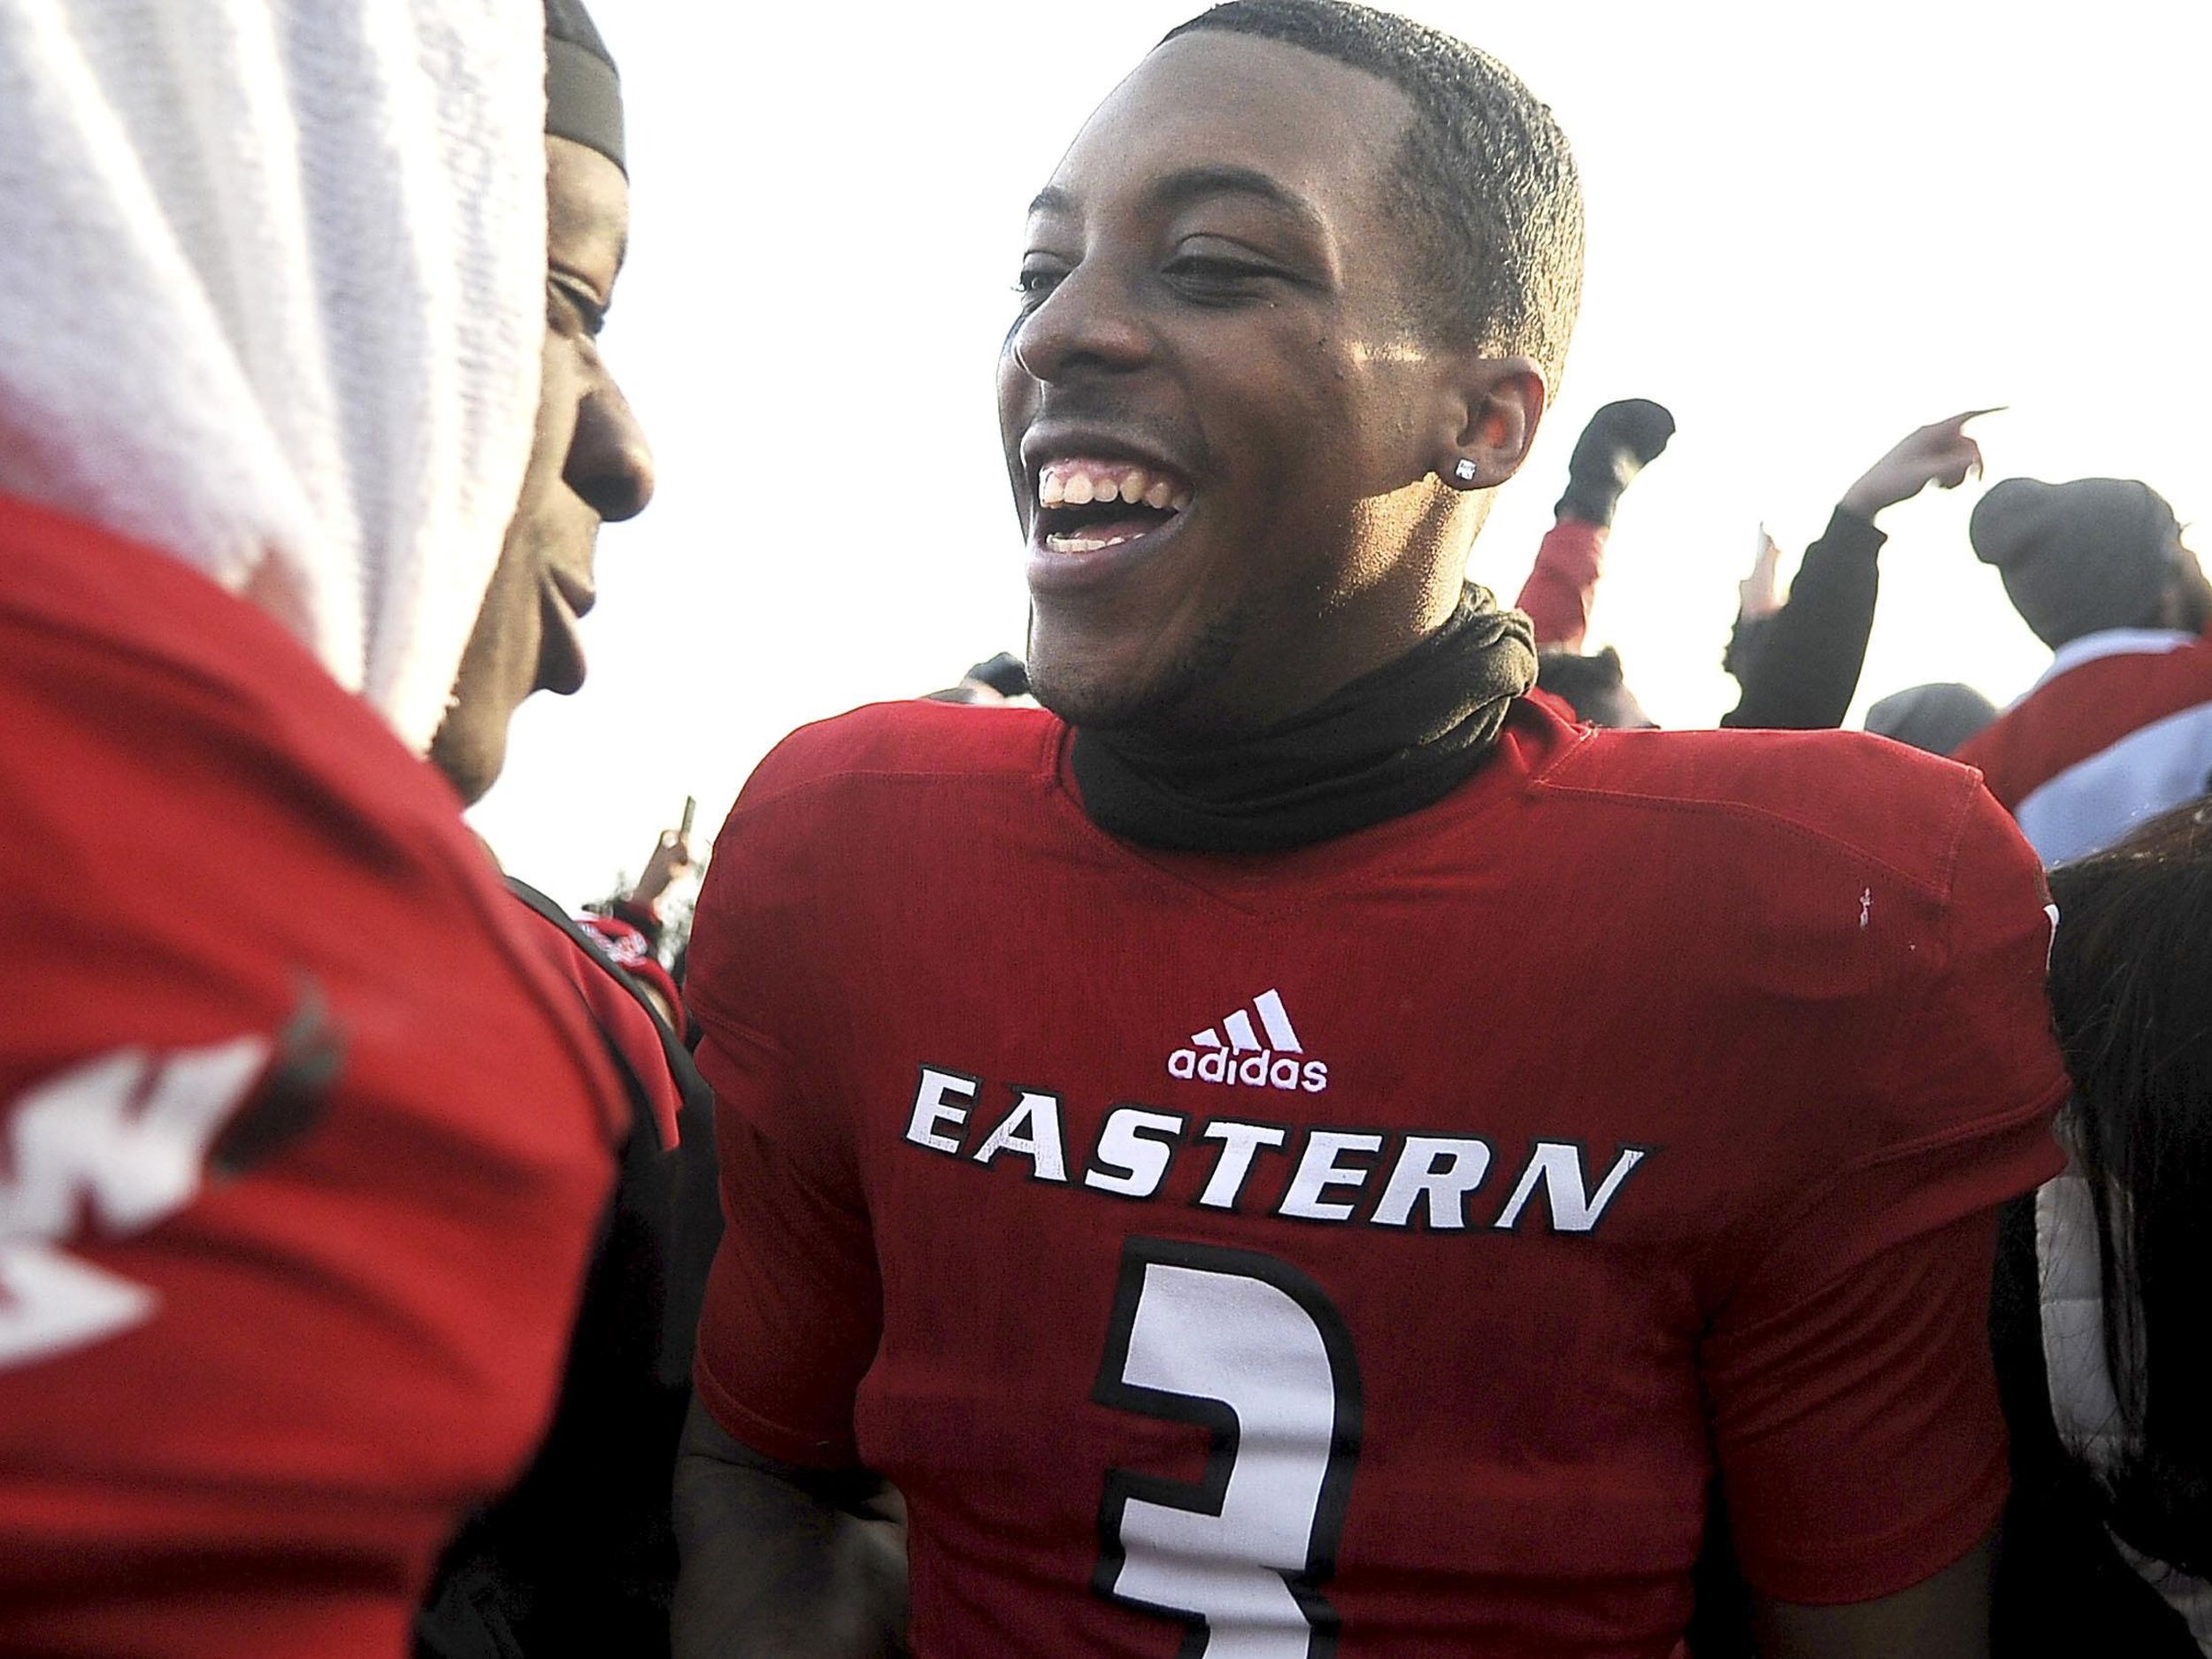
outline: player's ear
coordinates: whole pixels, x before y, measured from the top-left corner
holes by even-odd
[[[1440,459],[1434,471],[1448,486],[1463,491],[1490,490],[1511,478],[1525,461],[1547,405],[1548,390],[1542,369],[1527,357],[1485,357],[1471,349],[1452,364],[1445,396]]]

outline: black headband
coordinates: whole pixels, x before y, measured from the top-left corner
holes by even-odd
[[[601,153],[626,172],[621,90],[618,71],[581,0],[544,0],[547,64],[547,134],[573,141]]]

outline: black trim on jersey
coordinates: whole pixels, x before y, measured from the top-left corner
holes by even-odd
[[[317,980],[303,974],[297,1006],[278,1034],[263,1073],[210,1145],[205,1160],[210,1180],[219,1184],[243,1177],[319,1127],[326,1116],[331,1092],[344,1067],[348,1033],[330,1018],[327,1001]]]
[[[664,1636],[678,1562],[664,1472],[675,1456],[689,1396],[695,1332],[722,1223],[710,1093],[674,1030],[599,943],[541,893],[509,879],[510,895],[553,926],[641,1006],[652,1021],[679,1099],[680,1145],[665,1152],[644,1082],[654,1062],[640,1043],[635,1064],[611,1027],[619,1010],[571,987],[630,1097],[631,1116],[573,1317],[558,1400],[532,1460],[511,1489],[470,1519],[446,1548],[413,1627],[416,1655],[488,1655],[569,1651],[583,1629],[616,1652],[646,1652]],[[516,1098],[508,1106],[526,1114],[537,1102]]]
[[[1174,1177],[1177,1148],[1187,1143],[1190,1115],[1139,1102],[1116,1102],[1100,1119],[1099,1131],[1081,1171],[1071,1183],[1102,1195],[1132,1203],[1149,1203],[1157,1200]],[[1117,1173],[1116,1166],[1105,1162],[1100,1149],[1106,1130],[1115,1115],[1126,1110],[1173,1119],[1176,1126],[1171,1133],[1151,1124],[1132,1128],[1133,1137],[1168,1149],[1168,1162],[1154,1188],[1147,1194],[1134,1194],[1094,1185],[1089,1178],[1094,1173],[1108,1177]],[[1119,1173],[1133,1180],[1138,1172],[1133,1166],[1120,1166]]]
[[[643,1010],[650,1019],[679,1092],[687,1105],[693,1098],[693,1080],[700,1092],[710,1100],[710,1091],[700,1077],[680,1033],[674,1032],[638,979],[621,968],[603,945],[551,898],[511,875],[504,881],[511,895],[558,928]],[[631,1100],[634,1120],[650,1125],[657,1143],[662,1141],[657,1121],[651,1110],[649,1095],[618,1044],[610,1040],[603,1044],[615,1060]]]
[[[639,1004],[651,1021],[679,1096],[679,1136],[664,1201],[652,1201],[652,1208],[670,1214],[664,1277],[666,1311],[658,1371],[664,1385],[687,1387],[709,1273],[723,1233],[712,1089],[700,1073],[681,1033],[672,1027],[639,980],[620,968],[603,943],[546,895],[510,875],[503,879],[511,895],[557,927]],[[618,1199],[625,1188],[643,1190],[663,1178],[649,1166],[668,1152],[647,1091],[622,1046],[599,1025],[587,1002],[585,1008],[631,1099],[633,1128],[618,1179]],[[649,1139],[637,1133],[641,1125],[649,1131]]]
[[[1202,1195],[1210,1186],[1229,1148],[1228,1141],[1216,1139],[1217,1154],[1190,1202],[1190,1207],[1216,1215],[1248,1215],[1272,1213],[1266,1210],[1246,1210],[1244,1202],[1263,1156],[1271,1153],[1291,1156],[1301,1125],[1235,1115],[1219,1115],[1207,1118],[1192,1141],[1194,1147],[1202,1145],[1209,1138],[1205,1132],[1218,1124],[1231,1124],[1282,1132],[1283,1141],[1275,1146],[1255,1145],[1249,1164],[1233,1202],[1225,1207],[1204,1203]]]
[[[1205,1427],[1213,1436],[1202,1477],[1194,1484],[1118,1468],[1107,1471],[1097,1516],[1100,1556],[1090,1582],[1093,1592],[1110,1603],[1176,1620],[1187,1629],[1177,1659],[1203,1659],[1211,1634],[1202,1615],[1136,1601],[1112,1589],[1127,1556],[1120,1534],[1124,1511],[1132,1497],[1161,1507],[1218,1517],[1240,1444],[1239,1419],[1226,1402],[1148,1389],[1125,1381],[1128,1349],[1148,1268],[1156,1263],[1255,1279],[1284,1293],[1314,1322],[1330,1363],[1335,1395],[1332,1444],[1315,1511],[1305,1570],[1279,1575],[1312,1628],[1306,1659],[1333,1659],[1340,1632],[1341,1617],[1320,1590],[1333,1575],[1363,1433],[1363,1392],[1351,1333],[1333,1304],[1312,1279],[1279,1259],[1256,1251],[1134,1235],[1125,1239],[1107,1337],[1091,1399],[1108,1409]]]
[[[901,1135],[902,1141],[926,1152],[958,1161],[967,1161],[966,1144],[973,1126],[972,1118],[974,1109],[980,1104],[986,1079],[953,1068],[924,1061],[917,1064],[917,1087],[907,1106],[907,1124]],[[913,1130],[923,1077],[932,1073],[944,1077],[956,1078],[972,1086],[973,1091],[961,1114],[959,1145],[951,1152],[914,1136]]]

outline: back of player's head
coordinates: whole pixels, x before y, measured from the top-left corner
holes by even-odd
[[[2053,649],[2093,632],[2155,625],[2167,595],[2183,572],[2177,519],[2164,498],[2139,480],[2093,477],[2054,485],[2024,477],[1999,481],[1977,504],[1970,522],[1970,536],[1978,558],[1998,569],[2015,607],[2039,639]]]
[[[1498,60],[1455,37],[1399,16],[1342,0],[1228,0],[1176,28],[1165,39],[1205,30],[1242,34],[1293,45],[1386,80],[1408,97],[1414,112],[1391,183],[1400,221],[1409,230],[1408,255],[1427,267],[1407,285],[1440,340],[1535,358],[1555,388],[1578,306],[1584,248],[1581,191],[1570,147],[1549,110]]]
[[[1615,648],[1608,647],[1592,655],[1555,649],[1539,651],[1537,661],[1537,687],[1566,703],[1581,720],[1598,726],[1638,729],[1650,726],[1650,719],[1625,685],[1622,662]]]
[[[2105,1348],[2129,1450],[2108,1479],[2120,1529],[2139,1547],[2200,1577],[2212,1571],[2212,1418],[2202,1404],[2212,1393],[2212,1324],[2203,1317],[2204,1287],[2212,1281],[2212,805],[2199,801],[2157,819],[2119,846],[2051,872],[2060,918],[2049,979],[2058,1031],[2076,1092],[2070,1133],[2098,1214],[2102,1255]]]

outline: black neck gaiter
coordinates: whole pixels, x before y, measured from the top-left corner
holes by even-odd
[[[1188,748],[1133,733],[1076,730],[1070,757],[1087,815],[1102,830],[1139,845],[1164,849],[1225,853],[1277,852],[1338,837],[1431,805],[1471,775],[1487,756],[1513,700],[1535,682],[1535,655],[1532,626],[1522,612],[1501,609],[1487,591],[1470,584],[1452,617],[1405,655],[1346,687],[1321,704],[1249,737]]]

